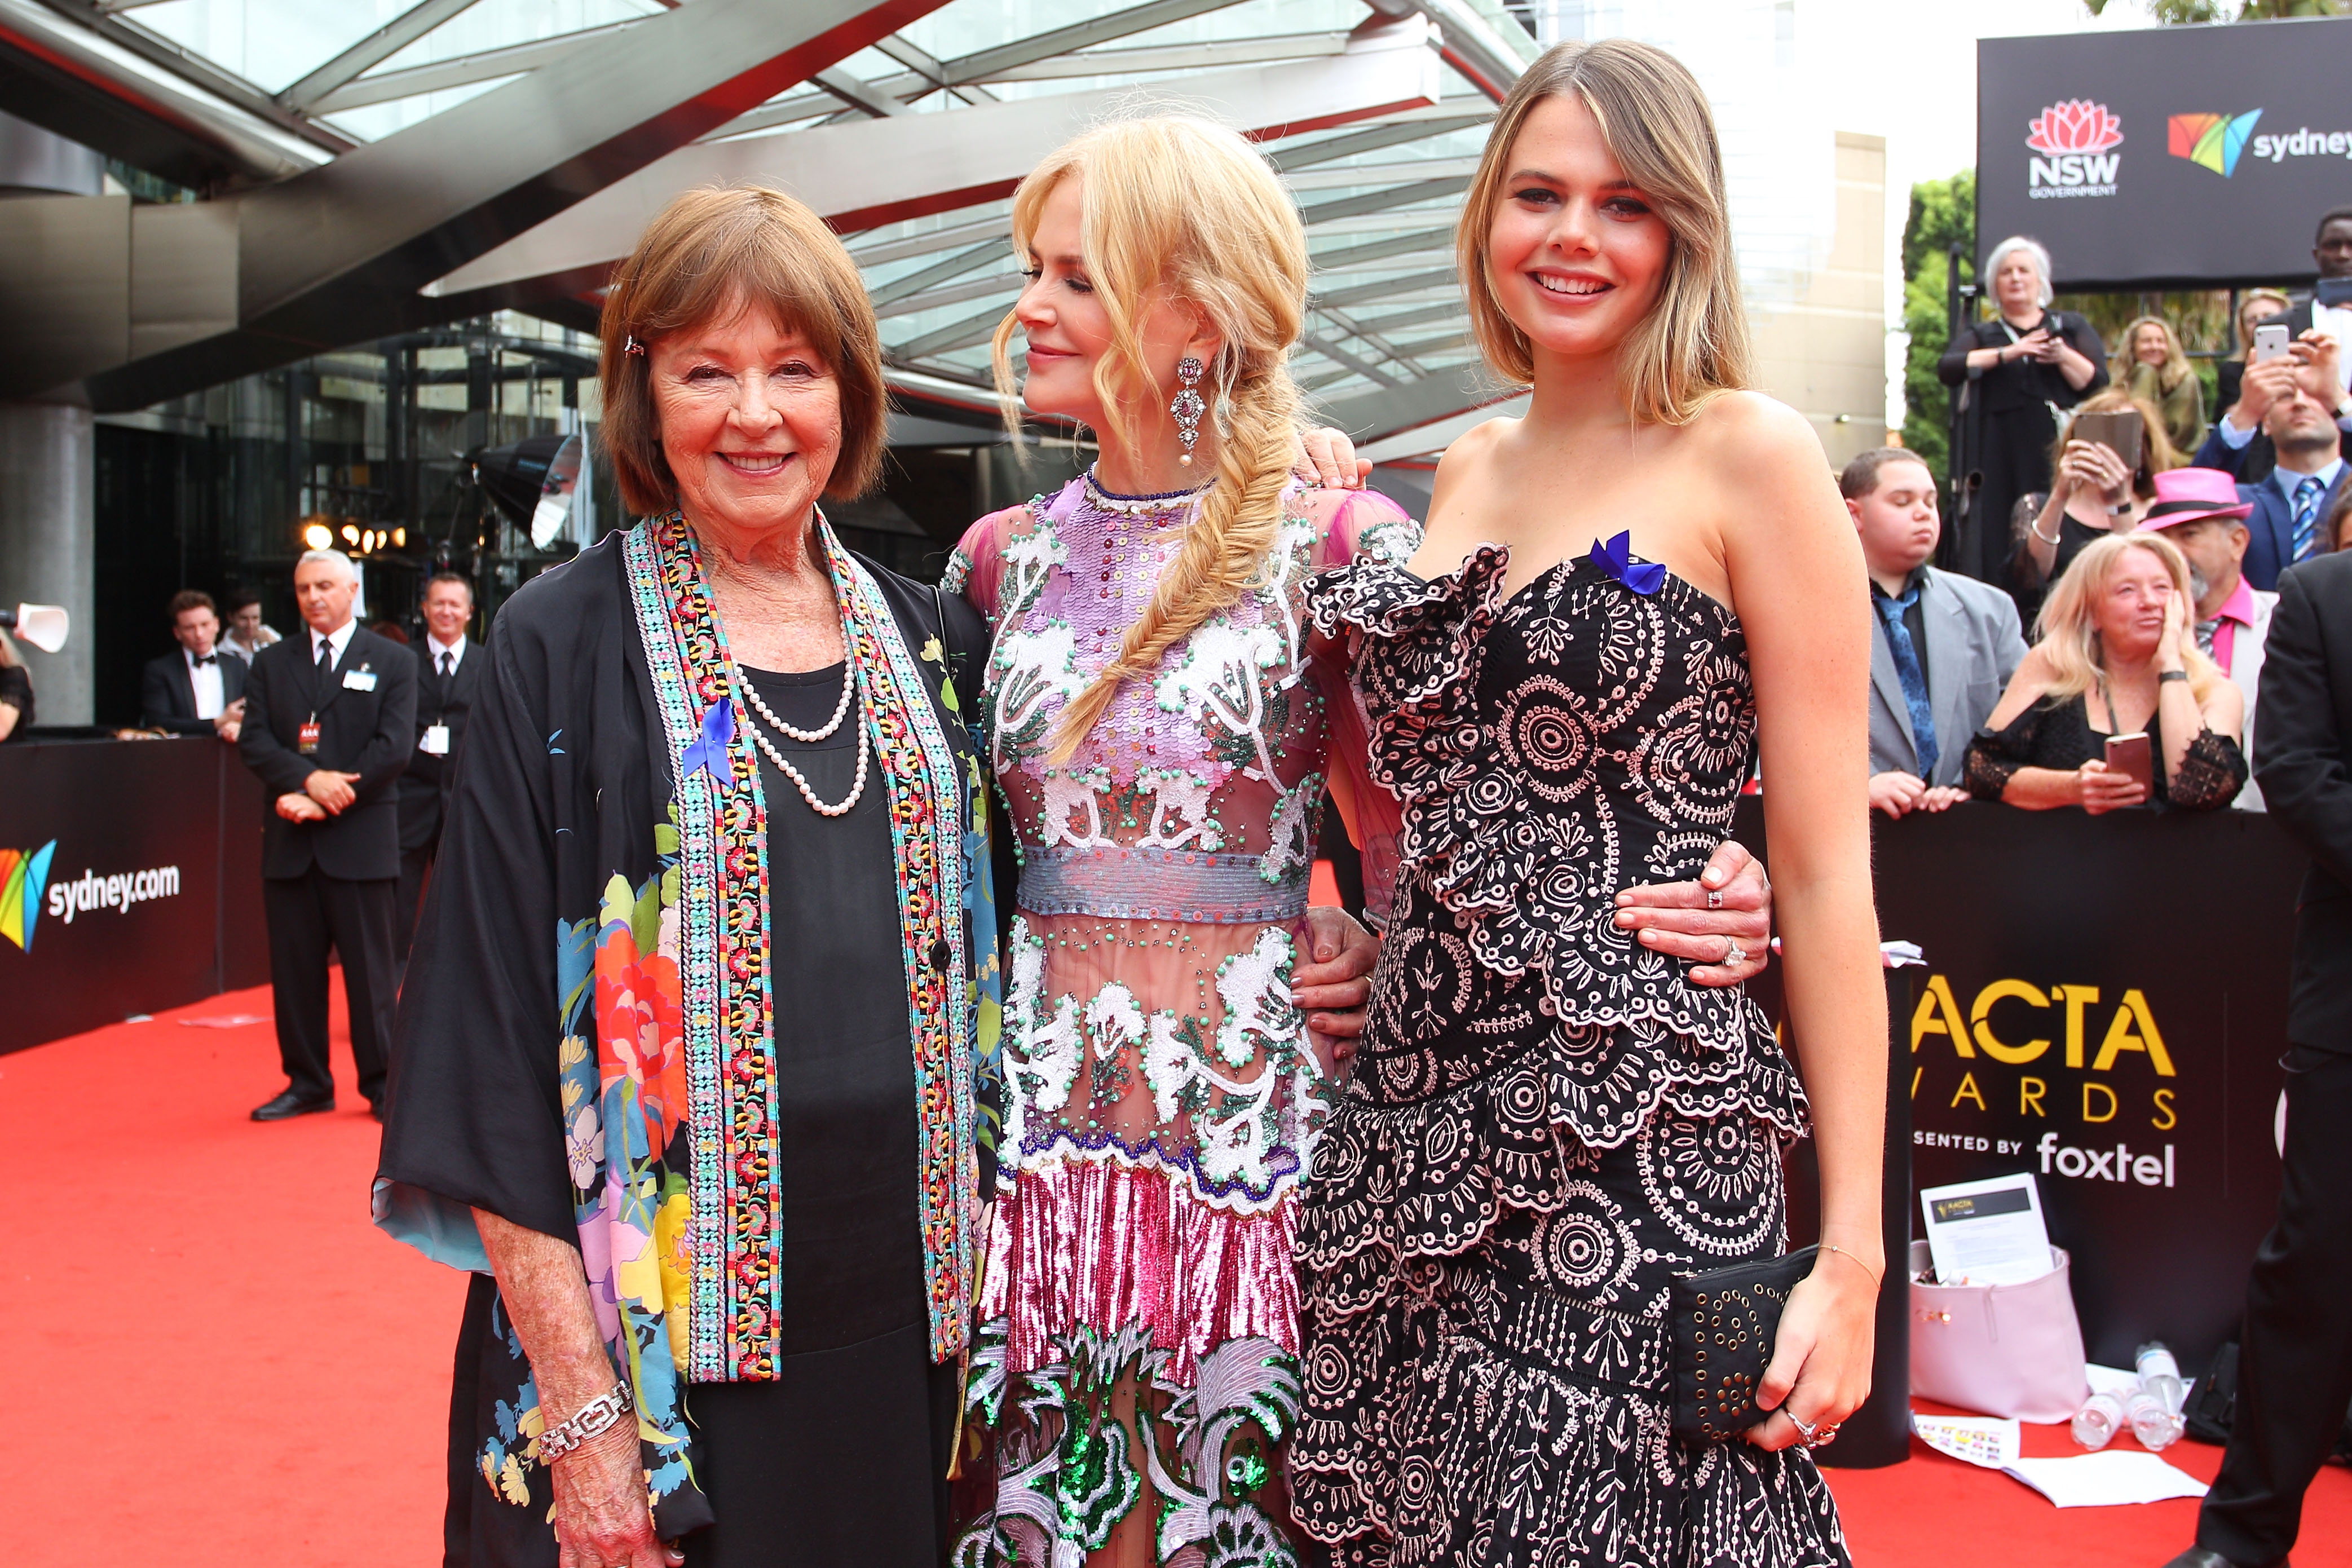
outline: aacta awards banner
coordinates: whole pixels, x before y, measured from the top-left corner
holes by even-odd
[[[268,979],[267,947],[258,903],[262,791],[228,747],[208,739],[35,744],[0,748],[0,1054]]]
[[[1979,47],[1978,257],[2010,235],[2029,235],[2049,247],[2060,288],[2226,286],[2310,278],[2312,244],[2320,214],[2352,202],[2351,18],[2322,18],[1981,41]]]
[[[1910,1016],[1892,1019],[1895,1071],[1908,1082],[1914,1188],[2021,1172],[2036,1176],[2053,1241],[2072,1253],[2072,1283],[2091,1360],[2127,1367],[2139,1343],[2161,1338],[2193,1373],[2235,1328],[2250,1261],[2275,1211],[2280,1169],[2275,1141],[2294,899],[2306,862],[2274,822],[2261,813],[2084,815],[1967,802],[1941,814],[1874,821],[1874,872],[1882,935],[1918,944],[1927,965],[1909,970]],[[1909,1226],[1922,1234],[1915,1197]]]

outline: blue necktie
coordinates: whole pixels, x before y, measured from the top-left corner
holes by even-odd
[[[2316,542],[2315,528],[2318,506],[2325,486],[2317,476],[2307,476],[2301,480],[2293,497],[2293,523],[2292,549],[2294,561],[2300,562],[2314,553]]]
[[[1899,598],[1874,592],[1874,601],[1883,623],[1911,719],[1920,778],[1930,781],[1940,753],[1923,669],[1904,616],[1919,599],[1922,585],[1915,580]]]

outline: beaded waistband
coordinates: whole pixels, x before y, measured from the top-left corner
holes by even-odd
[[[1297,918],[1307,908],[1309,877],[1305,868],[1273,883],[1264,878],[1260,856],[1138,847],[1060,845],[1024,851],[1017,898],[1022,908],[1042,915],[1076,915],[1217,924],[1286,921]]]

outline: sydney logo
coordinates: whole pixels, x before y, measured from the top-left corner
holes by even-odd
[[[2168,151],[2172,156],[2182,158],[2227,178],[2233,175],[2255,125],[2264,111],[2259,109],[2233,116],[2208,113],[2170,115],[2168,124]]]
[[[25,951],[30,948],[56,844],[53,841],[37,850],[0,849],[0,938],[5,938]]]
[[[2035,199],[2114,195],[2120,155],[2113,151],[2124,141],[2119,118],[2105,105],[2085,99],[2073,99],[2049,106],[2030,123],[2026,144],[2036,155],[2030,161],[2029,194]]]

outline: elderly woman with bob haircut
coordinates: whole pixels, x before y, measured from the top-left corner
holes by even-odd
[[[817,504],[864,491],[881,463],[887,408],[875,321],[856,267],[813,212],[772,190],[687,193],[656,217],[614,277],[603,311],[604,440],[625,499],[644,518],[525,586],[499,615],[404,999],[396,1090],[377,1183],[378,1222],[436,1257],[475,1271],[457,1355],[447,1532],[453,1562],[592,1568],[791,1563],[930,1565],[944,1550],[944,1483],[981,1239],[975,1069],[994,1019],[995,952],[982,772],[959,697],[976,691],[982,625],[962,601],[898,578],[844,550]]]
[[[1986,581],[2000,581],[2011,549],[2010,521],[2018,497],[2051,486],[2049,450],[2058,433],[2053,411],[2068,409],[2108,383],[2107,350],[2097,330],[2083,316],[2052,309],[2051,258],[2045,247],[2031,238],[2011,235],[1994,247],[1983,269],[1998,314],[1956,335],[1937,362],[1938,378],[1966,401],[1965,451],[1975,489],[1957,540],[1955,568]]]
[[[2202,810],[2227,807],[2245,785],[2249,768],[2241,746],[2245,705],[2237,687],[2196,643],[2194,595],[2188,562],[2173,541],[2144,530],[2098,538],[2082,549],[2042,601],[2033,644],[1966,756],[1965,780],[1973,795],[2033,810],[2078,805],[2093,815],[2150,802],[2159,809]],[[2112,737],[2143,733],[2150,739],[2152,789],[2106,765],[2105,742]]]

